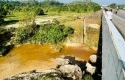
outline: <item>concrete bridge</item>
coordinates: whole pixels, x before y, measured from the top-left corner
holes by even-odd
[[[109,20],[107,16],[105,11],[103,11],[102,22],[102,35],[101,33],[102,37],[101,36],[102,40],[102,45],[101,43],[102,47],[102,80],[125,80],[125,12],[121,11],[118,12],[117,15],[112,14],[114,15],[113,16],[112,21]]]

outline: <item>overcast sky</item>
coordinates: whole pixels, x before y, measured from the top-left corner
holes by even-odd
[[[101,5],[108,5],[112,3],[121,4],[125,4],[125,0],[93,0],[91,1],[96,2],[100,4]],[[66,3],[69,2],[76,1],[78,0],[58,0],[58,1]],[[42,1],[44,0],[39,0]]]

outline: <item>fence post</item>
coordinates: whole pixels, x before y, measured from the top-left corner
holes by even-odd
[[[83,19],[83,45],[85,43],[87,39],[86,26],[86,20],[85,22],[86,18],[85,16]]]

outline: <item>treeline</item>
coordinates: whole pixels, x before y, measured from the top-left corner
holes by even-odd
[[[0,25],[3,21],[3,19],[7,14],[11,14],[11,12],[15,11],[19,11],[19,12],[23,10],[24,10],[25,7],[28,7],[26,8],[36,13],[36,15],[39,15],[48,14],[52,12],[60,13],[65,11],[70,12],[82,13],[85,12],[94,12],[100,10],[100,6],[96,3],[92,2],[80,1],[76,1],[69,3],[62,3],[58,1],[54,0],[45,0],[41,2],[36,1],[38,0],[31,0],[23,1],[19,0],[21,1],[10,0],[12,1],[8,0],[0,0]]]
[[[117,9],[125,9],[125,4],[121,4],[121,6],[119,3],[119,5],[115,3],[113,3],[109,5],[110,8]]]
[[[63,11],[76,12],[80,13],[83,12],[96,11],[100,10],[100,6],[96,3],[92,2],[78,1],[75,1],[67,4],[61,3],[57,1],[43,1],[45,2],[41,2],[40,5],[45,11],[45,12],[54,11],[61,13],[59,12]]]
[[[100,10],[100,7],[97,3],[84,1],[76,1],[69,3],[65,4],[67,3],[62,3],[58,1],[54,0],[44,0],[43,2],[39,2],[36,0],[29,0],[24,2],[22,1],[11,1],[13,0],[9,1],[8,0],[6,1],[7,0],[2,0],[1,2],[0,0],[0,5],[4,6],[5,9],[5,7],[10,10],[17,9],[19,9],[23,6],[35,7],[39,7],[45,10],[45,12],[52,11],[58,11],[58,12],[62,11],[66,11],[79,12],[85,12],[92,11],[96,11]]]

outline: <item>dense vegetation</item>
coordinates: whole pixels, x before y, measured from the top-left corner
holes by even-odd
[[[0,26],[4,21],[4,19],[7,14],[7,12],[4,8],[0,6]]]
[[[72,34],[74,33],[74,29],[70,27],[66,27],[62,25],[54,24],[47,24],[39,26],[35,27],[30,28],[32,27],[22,27],[18,28],[17,32],[15,33],[17,34],[16,37],[16,43],[18,44],[27,42],[34,43],[38,43],[42,44],[45,43],[52,44],[56,44],[64,41],[68,35]]]
[[[117,4],[113,3],[108,6],[111,8],[115,9],[119,6]]]
[[[125,9],[125,4],[120,4],[122,5],[119,4],[113,3],[109,5],[110,8],[117,9]]]
[[[39,14],[44,14],[44,12],[46,13],[55,12],[59,13],[63,11],[74,12],[80,12],[78,13],[85,12],[96,11],[100,10],[100,6],[96,3],[92,2],[80,1],[76,1],[66,4],[59,2],[55,0],[44,0],[43,2],[39,2],[35,0],[30,0],[23,2],[24,1],[19,2],[21,1],[14,1],[10,0],[12,1],[1,0],[0,3],[1,6],[5,6],[3,7],[9,10],[7,11],[11,11],[10,12],[14,10],[18,10],[19,11],[24,7],[28,7],[29,9],[31,8],[35,8],[31,10],[38,12],[36,13]]]
[[[21,1],[21,0],[20,1],[6,0],[0,0],[0,24],[3,23],[4,19],[6,15],[11,16],[17,17],[18,20],[22,22],[22,21],[26,23],[24,24],[30,24],[26,22],[31,22],[31,21],[33,22],[35,18],[35,16],[39,15],[52,14],[54,11],[54,13],[58,13],[58,14],[62,12],[74,12],[78,13],[93,12],[97,11],[101,9],[99,5],[97,3],[84,1],[76,1],[69,3],[65,4],[55,0],[44,0],[43,2],[39,2],[36,0]]]
[[[55,11],[59,13],[63,11],[74,12],[79,12],[77,13],[85,12],[96,11],[100,10],[100,6],[97,4],[93,2],[88,2],[80,1],[76,1],[68,4],[64,4],[56,1],[51,1],[47,2],[49,1],[45,1],[39,5],[41,5],[41,6],[45,11],[46,12],[54,11],[55,13]]]

